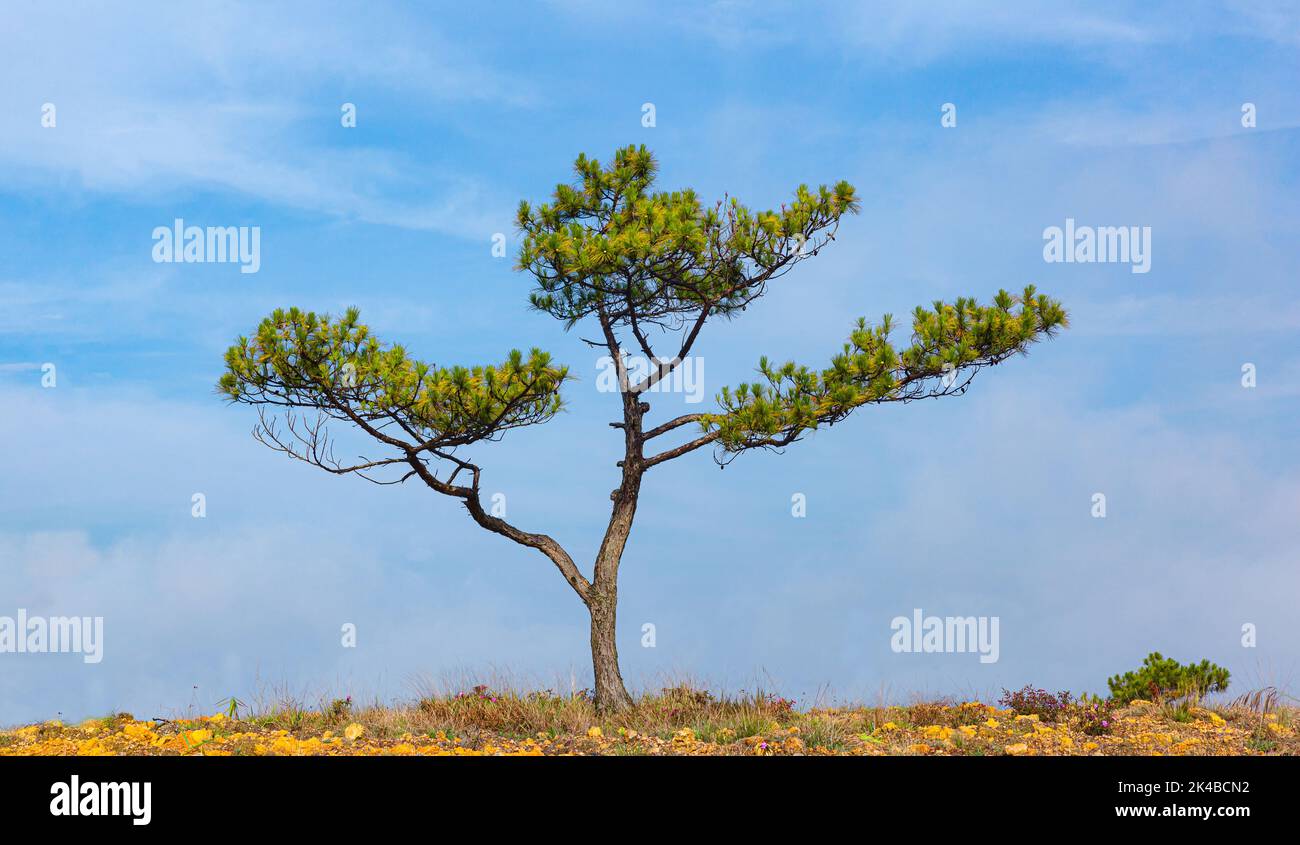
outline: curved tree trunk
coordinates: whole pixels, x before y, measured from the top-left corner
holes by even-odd
[[[597,709],[602,712],[620,711],[632,706],[632,700],[625,687],[618,664],[616,637],[617,586],[619,565],[634,520],[641,480],[644,470],[642,452],[642,419],[649,407],[634,392],[623,390],[625,450],[620,487],[612,492],[613,507],[608,525],[596,561],[587,603],[591,617],[591,644]],[[619,362],[621,384],[626,385],[626,374]],[[618,355],[617,346],[610,333],[611,351]]]
[[[616,639],[616,625],[619,564],[633,523],[639,491],[640,469],[636,466],[630,474],[625,466],[624,484],[613,493],[614,505],[609,525],[595,564],[594,575],[587,602],[591,617],[591,645],[595,685],[595,698],[598,711],[609,712],[623,710],[633,703],[624,685],[618,663]]]
[[[598,710],[602,712],[617,712],[632,706],[632,700],[624,685],[618,662],[616,638],[616,600],[612,597],[606,602],[603,597],[591,606],[591,646],[595,684],[595,699]]]

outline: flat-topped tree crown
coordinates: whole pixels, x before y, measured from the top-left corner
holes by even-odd
[[[516,221],[524,236],[517,266],[533,275],[538,285],[529,298],[533,306],[571,325],[598,313],[611,326],[638,329],[654,325],[676,328],[703,315],[729,316],[762,294],[766,283],[814,254],[833,236],[842,214],[858,210],[857,195],[847,181],[813,191],[800,185],[792,202],[778,209],[754,212],[733,198],[705,208],[693,190],[650,193],[659,166],[645,146],[618,149],[610,166],[581,154],[573,165],[577,183],[557,185],[551,203],[534,207],[522,201]]]
[[[423,462],[440,451],[500,438],[507,430],[546,422],[562,409],[561,386],[568,378],[567,368],[553,366],[549,354],[533,348],[526,357],[516,348],[499,365],[441,367],[413,359],[401,345],[384,346],[359,319],[359,310],[351,307],[339,318],[294,309],[278,309],[262,321],[252,337],[241,337],[226,352],[226,371],[219,381],[218,391],[233,402],[276,408],[311,410],[319,415],[311,436],[299,436],[303,421],[288,415],[288,439],[282,440],[273,419],[264,417],[255,434],[281,451],[340,473],[343,465],[325,460],[328,443],[323,421],[332,420],[352,424],[384,443],[402,451],[399,456],[363,468],[408,463],[412,457]]]
[[[456,498],[479,526],[545,554],[589,609],[595,700],[604,711],[632,706],[617,663],[616,626],[618,569],[635,517],[643,479],[654,467],[710,445],[723,463],[748,450],[783,448],[822,426],[834,425],[864,405],[961,394],[979,369],[999,364],[1068,324],[1061,305],[1028,286],[1017,296],[1001,290],[986,307],[967,297],[915,309],[907,345],[895,347],[890,315],[873,325],[861,318],[827,366],[817,369],[791,362],[778,366],[761,357],[755,379],[720,391],[717,411],[682,415],[648,427],[644,392],[679,366],[711,317],[731,318],[763,295],[772,282],[834,241],[842,217],[859,209],[856,192],[846,181],[813,190],[801,185],[780,209],[755,212],[730,197],[705,207],[692,190],[653,192],[657,164],[645,146],[619,149],[609,166],[582,154],[574,164],[575,182],[558,185],[549,204],[519,206],[518,224],[523,236],[517,267],[535,278],[530,304],[571,327],[585,321],[598,325],[601,339],[583,341],[607,351],[619,374],[623,450],[611,511],[588,578],[553,537],[519,528],[482,505],[481,467],[466,454],[513,429],[550,421],[563,406],[560,391],[569,374],[542,351],[511,351],[500,365],[438,367],[410,357],[402,346],[381,344],[351,309],[338,318],[293,309],[276,311],[229,349],[219,389],[230,401],[259,407],[258,439],[272,448],[337,474],[354,473],[377,483],[401,483],[416,477],[433,491]],[[329,423],[354,426],[382,446],[385,454],[345,464],[334,459]],[[654,364],[641,382],[631,384],[623,356],[637,348]],[[657,443],[688,427],[698,429],[694,438],[664,448]],[[656,355],[653,344],[671,338],[671,356]]]

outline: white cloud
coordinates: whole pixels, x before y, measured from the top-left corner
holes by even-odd
[[[0,541],[0,616],[25,608],[33,614],[105,617],[105,659],[92,666],[59,655],[0,655],[0,724],[72,714],[87,717],[123,707],[151,717],[188,704],[195,683],[206,710],[231,693],[247,699],[261,680],[312,689],[341,684],[357,695],[404,695],[412,678],[498,664],[541,677],[571,665],[585,674],[586,621],[581,604],[542,556],[475,527],[455,502],[421,487],[380,488],[352,478],[338,479],[269,452],[247,436],[253,417],[247,409],[169,400],[140,389],[14,389],[0,383],[0,442],[21,444],[0,480],[0,505],[7,516]],[[533,458],[503,442],[486,461],[493,490],[508,490],[515,520],[530,527],[557,524],[556,516],[573,513],[573,498],[556,503],[551,485],[536,481],[555,452]],[[361,645],[355,652],[339,646],[342,623],[358,624]],[[191,517],[192,493],[206,495],[207,518]]]
[[[25,94],[0,113],[0,129],[8,139],[0,153],[0,172],[11,187],[121,193],[137,198],[216,188],[284,206],[368,222],[477,238],[512,204],[492,195],[476,177],[422,156],[419,160],[376,148],[324,142],[330,129],[341,134],[339,109],[349,90],[381,85],[384,96],[402,96],[416,106],[462,101],[485,101],[507,107],[532,103],[531,84],[491,70],[420,21],[376,8],[348,18],[264,4],[160,5],[128,15],[107,7],[85,7],[72,16],[51,5],[8,6],[0,15],[0,55],[9,89]],[[43,128],[39,121],[43,102],[56,106],[57,128]]]
[[[697,575],[690,586],[714,602],[706,618],[687,608],[688,599],[668,589],[645,603],[677,602],[670,610],[658,610],[659,631],[693,644],[691,664],[736,676],[761,664],[787,691],[809,694],[830,683],[845,698],[871,700],[886,686],[895,699],[926,691],[941,695],[986,694],[1025,684],[1104,693],[1106,676],[1136,666],[1151,649],[1185,660],[1208,658],[1234,671],[1234,692],[1244,691],[1260,661],[1289,671],[1300,666],[1291,596],[1300,590],[1300,556],[1292,539],[1300,485],[1253,444],[1250,432],[1194,431],[1156,405],[1095,409],[1083,408],[1079,383],[1041,357],[982,374],[973,393],[946,406],[866,409],[857,419],[816,435],[784,456],[758,455],[742,459],[764,467],[734,465],[725,478],[676,478],[709,504],[699,518],[750,526],[728,540],[729,555],[745,563],[717,575]],[[895,655],[889,650],[890,620],[917,607],[939,615],[1001,617],[1001,660],[983,667],[969,655]],[[809,492],[808,518],[794,521],[783,511],[791,488]],[[1244,622],[1270,633],[1252,650],[1239,644]],[[1090,516],[1095,491],[1109,498],[1106,519]]]

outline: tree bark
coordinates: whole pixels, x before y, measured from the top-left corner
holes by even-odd
[[[603,713],[622,711],[632,706],[632,700],[624,685],[618,662],[616,638],[616,597],[595,596],[590,608],[591,622],[591,647],[595,684],[595,698],[597,709]]]
[[[618,345],[607,323],[602,320],[609,348],[618,366],[623,406],[625,449],[620,485],[611,494],[613,505],[608,525],[596,559],[590,588],[586,602],[591,616],[591,645],[595,686],[595,701],[598,711],[605,713],[621,711],[632,706],[632,700],[625,687],[618,664],[616,637],[617,586],[619,565],[634,519],[644,467],[642,450],[643,438],[642,420],[649,406],[641,401],[640,396],[629,389]]]
[[[639,464],[640,445],[638,412],[634,431],[635,455],[626,460],[622,485],[613,493],[614,504],[607,530],[597,557],[587,603],[591,616],[591,644],[595,685],[596,708],[603,712],[616,712],[631,706],[632,700],[625,687],[618,664],[616,640],[616,620],[619,566],[633,522],[638,498],[642,470]]]

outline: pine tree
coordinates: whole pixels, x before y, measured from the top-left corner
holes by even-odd
[[[645,146],[620,149],[609,166],[581,154],[574,164],[576,181],[557,186],[550,204],[520,204],[517,220],[523,239],[517,267],[534,277],[531,307],[562,321],[566,329],[593,323],[600,336],[586,342],[607,352],[618,372],[622,417],[609,425],[622,432],[624,452],[608,522],[589,579],[554,538],[522,529],[483,508],[480,466],[463,456],[465,447],[500,439],[508,430],[548,422],[560,409],[568,371],[541,350],[513,351],[497,366],[441,367],[411,358],[402,346],[381,344],[351,308],[339,318],[293,309],[276,311],[228,350],[219,389],[230,401],[259,407],[257,438],[272,448],[336,474],[356,474],[381,484],[416,480],[462,503],[475,523],[548,557],[589,610],[596,702],[603,711],[622,709],[631,703],[618,666],[615,632],[618,568],[633,522],[644,476],[656,466],[709,446],[721,464],[748,450],[783,448],[867,405],[963,394],[978,369],[998,364],[1068,324],[1061,304],[1028,287],[1018,296],[1001,290],[987,307],[965,298],[914,309],[910,342],[900,350],[891,341],[895,322],[887,315],[874,326],[860,319],[826,369],[760,360],[756,379],[720,393],[716,410],[650,423],[646,393],[689,357],[707,320],[732,318],[762,297],[773,282],[832,243],[842,217],[859,209],[857,193],[846,181],[812,190],[802,185],[781,209],[754,212],[733,198],[706,208],[693,191],[653,192],[657,163]],[[335,459],[328,430],[331,421],[356,427],[385,448],[382,456],[343,464]],[[623,358],[629,351],[655,363],[634,382]],[[668,342],[672,357],[657,355],[653,344]]]

